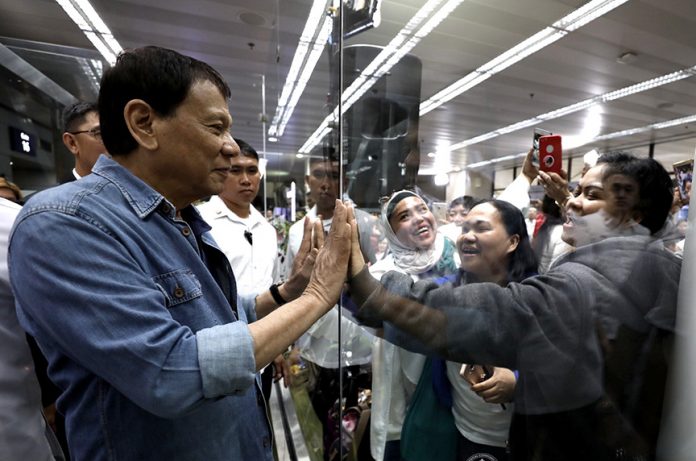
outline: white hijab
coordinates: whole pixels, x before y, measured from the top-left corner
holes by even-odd
[[[400,201],[410,196],[423,200],[419,195],[411,191],[401,190],[392,194],[387,201],[383,204],[380,217],[394,262],[397,267],[406,273],[411,274],[419,274],[425,272],[434,266],[439,260],[443,253],[445,244],[443,235],[437,232],[437,228],[432,229],[436,236],[434,245],[427,249],[422,250],[410,248],[401,243],[392,228],[389,222],[389,212],[393,210]],[[398,200],[391,207],[390,204],[396,199]]]

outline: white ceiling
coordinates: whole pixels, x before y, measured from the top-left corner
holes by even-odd
[[[421,118],[419,129],[422,168],[432,167],[434,160],[426,155],[441,145],[456,143],[588,98],[696,65],[696,2],[692,0],[632,0],[516,64]],[[312,0],[262,0],[222,1],[92,0],[92,4],[124,48],[149,44],[169,47],[207,62],[222,72],[233,90],[230,108],[234,119],[233,134],[262,149],[261,75],[266,77],[266,113],[271,119]],[[421,96],[423,100],[585,3],[577,0],[465,0],[453,13],[415,47],[411,53],[422,61]],[[90,43],[54,0],[0,0],[0,42],[79,99],[96,98],[94,90],[77,66],[74,56],[98,56]],[[696,76],[602,105],[600,135],[696,114]],[[304,163],[293,155],[326,116],[325,102],[329,88],[328,56],[325,51],[280,142],[267,144],[271,171],[301,175]],[[628,147],[647,156],[649,143],[655,142],[655,156],[666,164],[693,156],[696,145],[696,123],[617,139],[568,152],[577,156],[595,147],[605,149]],[[482,142],[452,153],[450,169],[522,152],[530,145],[531,127]],[[421,0],[382,1],[382,25],[347,40],[346,44],[386,45],[423,4]],[[587,116],[587,110],[544,123],[544,128],[563,135],[579,135]],[[18,97],[17,83],[0,86],[0,103],[41,120],[31,103]],[[628,50],[637,55],[631,64],[617,63],[617,57]],[[509,168],[513,163],[503,162],[495,168]]]

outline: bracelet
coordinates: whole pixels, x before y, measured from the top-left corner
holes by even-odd
[[[270,293],[274,300],[277,305],[280,306],[288,302],[280,295],[278,287],[278,284],[272,284],[269,289]]]

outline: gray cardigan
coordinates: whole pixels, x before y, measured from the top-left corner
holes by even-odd
[[[519,370],[519,379],[515,395],[516,412],[533,415],[573,410],[590,404],[603,395],[603,357],[597,336],[598,324],[610,339],[621,324],[635,331],[646,332],[653,326],[673,331],[681,262],[656,241],[644,236],[610,238],[584,247],[561,258],[548,273],[503,287],[488,282],[457,287],[447,285],[440,287],[432,281],[413,282],[410,277],[393,272],[384,275],[380,285],[364,270],[351,280],[351,293],[360,308],[359,318],[372,326],[385,326],[386,338],[406,348],[417,349],[424,347],[446,359],[466,363],[485,363]]]

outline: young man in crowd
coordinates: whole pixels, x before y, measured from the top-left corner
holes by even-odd
[[[438,231],[454,242],[455,242],[461,233],[464,221],[470,210],[477,202],[472,196],[460,196],[451,201],[448,207],[448,223],[438,228]]]
[[[325,445],[325,453],[329,452],[329,414],[339,396],[339,367],[344,366],[344,391],[350,387],[347,375],[357,378],[360,366],[370,364],[372,355],[372,336],[366,332],[354,320],[349,320],[351,314],[348,309],[343,309],[341,318],[337,306],[311,327],[295,344],[297,349],[303,360],[311,366],[316,378],[316,383],[310,395],[314,410],[324,427]],[[322,227],[326,232],[332,224],[336,199],[339,198],[340,174],[339,162],[331,158],[311,158],[309,162],[310,172],[305,178],[309,189],[308,195],[315,202],[307,214],[307,218],[316,219],[321,216]],[[360,242],[368,261],[374,261],[374,251],[370,244],[370,238],[376,219],[361,210],[354,210],[360,237]],[[299,221],[292,225],[289,231],[285,266],[291,267],[299,249],[302,236],[303,223]],[[341,325],[342,355],[339,357],[339,325]]]
[[[238,149],[230,134],[229,87],[211,66],[165,48],[145,47],[123,52],[101,80],[99,103],[102,138],[112,158],[101,156],[88,177],[38,194],[18,215],[10,240],[8,260],[19,320],[23,328],[35,337],[48,358],[50,377],[63,392],[57,406],[66,416],[71,455],[73,460],[227,459],[272,460],[271,435],[257,385],[257,373],[336,303],[345,278],[349,248],[348,210],[338,202],[324,251],[310,250],[309,238],[304,239],[293,276],[276,290],[258,295],[254,310],[238,304],[234,280],[228,261],[209,235],[209,228],[190,203],[221,192]],[[324,232],[314,229],[319,241]]]
[[[231,157],[231,167],[222,192],[211,197],[209,201],[196,207],[201,215],[212,228],[211,233],[219,247],[227,257],[234,273],[237,286],[237,291],[240,296],[254,296],[267,290],[278,278],[276,273],[277,247],[277,236],[274,228],[251,204],[258,194],[261,178],[258,154],[252,146],[237,137],[235,141],[239,147],[240,155]]]
[[[212,228],[211,234],[219,247],[227,258],[234,274],[238,296],[244,298],[253,297],[269,289],[278,280],[277,269],[277,258],[278,254],[277,235],[275,229],[252,204],[258,193],[261,179],[258,154],[254,148],[242,139],[234,139],[240,150],[240,155],[232,157],[230,172],[221,193],[211,197],[209,201],[196,207],[203,218]],[[285,376],[286,380],[291,379],[281,355],[274,360],[275,374],[272,367],[267,367],[262,374],[262,390],[267,401],[270,396],[272,378]]]

